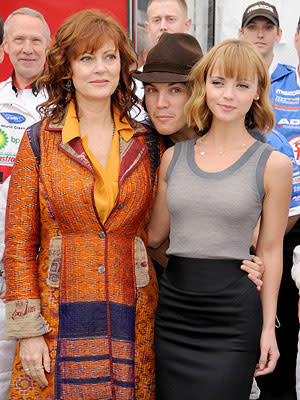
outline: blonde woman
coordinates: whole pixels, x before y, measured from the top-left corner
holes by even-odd
[[[192,93],[187,105],[187,118],[190,125],[197,128],[201,135],[197,138],[179,143],[165,152],[160,168],[158,192],[149,229],[148,246],[157,247],[170,235],[169,255],[170,260],[162,279],[155,328],[157,386],[157,396],[160,400],[190,398],[241,400],[249,399],[253,374],[258,375],[269,373],[274,369],[279,355],[275,335],[275,320],[278,289],[280,284],[282,265],[282,241],[287,221],[292,179],[292,165],[287,157],[275,151],[269,145],[256,141],[246,130],[256,128],[263,132],[272,130],[274,118],[268,98],[269,78],[263,60],[254,46],[245,41],[227,40],[214,47],[193,69],[190,76]],[[262,221],[257,246],[257,254],[265,264],[264,285],[260,296],[253,284],[239,267],[242,259],[250,259],[249,251],[253,231],[260,216]]]

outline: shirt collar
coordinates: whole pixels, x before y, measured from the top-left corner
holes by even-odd
[[[18,90],[23,90],[19,88],[16,81],[15,71],[13,70],[11,77],[12,88],[16,95],[17,97],[18,93]],[[32,93],[36,96],[37,96],[39,91],[37,87],[36,82],[38,80],[35,80],[35,81],[25,87],[24,89],[32,89]],[[44,74],[44,71],[43,72]]]
[[[69,105],[64,125],[62,131],[62,142],[64,145],[76,137],[80,137],[80,130],[74,101],[72,100]],[[121,114],[120,110],[117,107],[113,106],[114,122],[115,126],[115,130],[119,132],[119,133],[126,142],[130,140],[134,134],[134,131],[125,117],[122,121],[120,120]]]

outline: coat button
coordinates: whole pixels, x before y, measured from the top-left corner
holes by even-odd
[[[105,238],[105,232],[101,231],[100,233],[99,231],[99,236],[101,239]]]
[[[102,274],[103,273],[105,272],[105,267],[102,265],[101,264],[98,268],[98,272]]]

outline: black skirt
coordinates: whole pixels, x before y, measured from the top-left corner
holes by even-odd
[[[157,400],[249,400],[253,376],[259,353],[259,346],[262,323],[262,310],[260,296],[254,284],[240,268],[241,260],[219,260],[187,258],[172,256],[162,278],[155,327],[156,370],[157,384]]]

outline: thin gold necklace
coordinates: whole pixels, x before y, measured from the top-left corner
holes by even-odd
[[[224,153],[229,152],[235,150],[244,149],[247,145],[247,143],[242,143],[242,144],[238,146],[232,147],[231,148],[220,151],[215,152],[213,153],[222,156]],[[203,142],[203,138],[200,137],[197,141],[196,144],[200,147]],[[207,155],[210,152],[204,151],[200,149],[200,155],[203,156]]]

